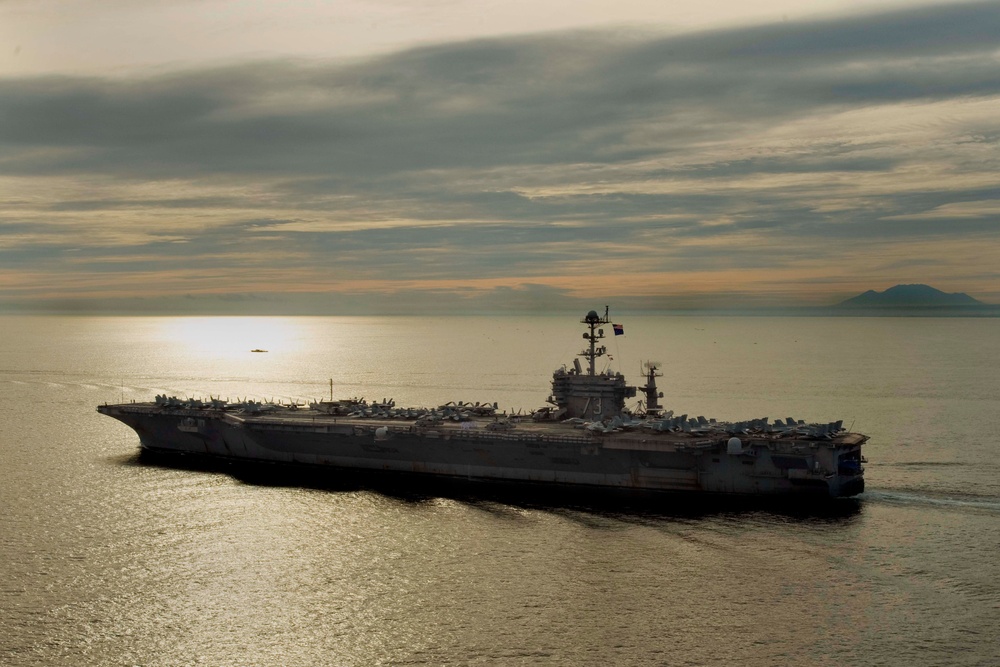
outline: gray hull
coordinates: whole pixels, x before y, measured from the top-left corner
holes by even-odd
[[[725,440],[680,433],[615,432],[595,433],[561,423],[525,423],[503,433],[489,430],[490,419],[422,426],[406,421],[342,418],[305,410],[287,410],[262,416],[248,416],[220,410],[167,409],[153,404],[102,405],[98,410],[127,424],[139,434],[141,448],[160,453],[206,455],[236,461],[291,464],[351,470],[440,476],[458,480],[541,484],[624,491],[762,495],[807,494],[831,497],[854,495],[863,489],[863,469],[852,465],[845,471],[844,460],[860,462],[860,447],[867,438],[858,434],[843,433],[835,439],[813,442],[764,436],[747,439],[747,447],[731,453]]]

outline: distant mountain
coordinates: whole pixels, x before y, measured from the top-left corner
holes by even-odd
[[[919,284],[900,284],[881,292],[869,290],[859,295],[841,302],[836,306],[846,308],[923,308],[981,306],[987,305],[964,293],[946,293],[927,285]]]

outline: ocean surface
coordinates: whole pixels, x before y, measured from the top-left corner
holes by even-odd
[[[793,417],[810,421],[838,420],[869,436],[866,493],[825,507],[762,507],[743,502],[707,505],[682,497],[643,507],[431,489],[368,488],[344,475],[325,484],[261,481],[223,469],[168,467],[139,460],[135,432],[94,410],[101,402],[146,401],[161,393],[180,396],[304,400],[334,397],[394,398],[399,405],[435,405],[451,400],[499,402],[501,409],[530,409],[543,406],[552,372],[583,350],[582,327],[575,317],[227,318],[0,317],[0,664],[5,665],[717,665],[1000,665],[1000,319],[621,316],[626,335],[607,339],[612,366],[640,385],[640,363],[660,361],[665,407],[686,414],[728,419]]]

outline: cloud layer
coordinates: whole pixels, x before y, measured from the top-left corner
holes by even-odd
[[[264,311],[297,303],[296,312],[387,304],[521,300],[542,304],[561,298],[641,298],[643,305],[820,303],[898,282],[922,282],[1000,302],[998,212],[1000,204],[1000,5],[980,3],[673,36],[590,31],[447,43],[358,61],[270,61],[120,78],[52,76],[0,79],[0,301],[10,305],[157,303],[165,307],[218,308],[221,301]]]

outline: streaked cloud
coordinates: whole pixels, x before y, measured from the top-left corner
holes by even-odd
[[[918,281],[1000,302],[998,204],[1000,193],[1000,5],[955,3],[813,20],[670,34],[590,29],[441,43],[370,57],[335,60],[273,59],[106,77],[58,74],[0,78],[0,302],[17,306],[128,299],[131,291],[192,306],[186,295],[267,309],[361,307],[454,298],[538,300],[642,295],[647,305],[829,302],[865,289]]]

